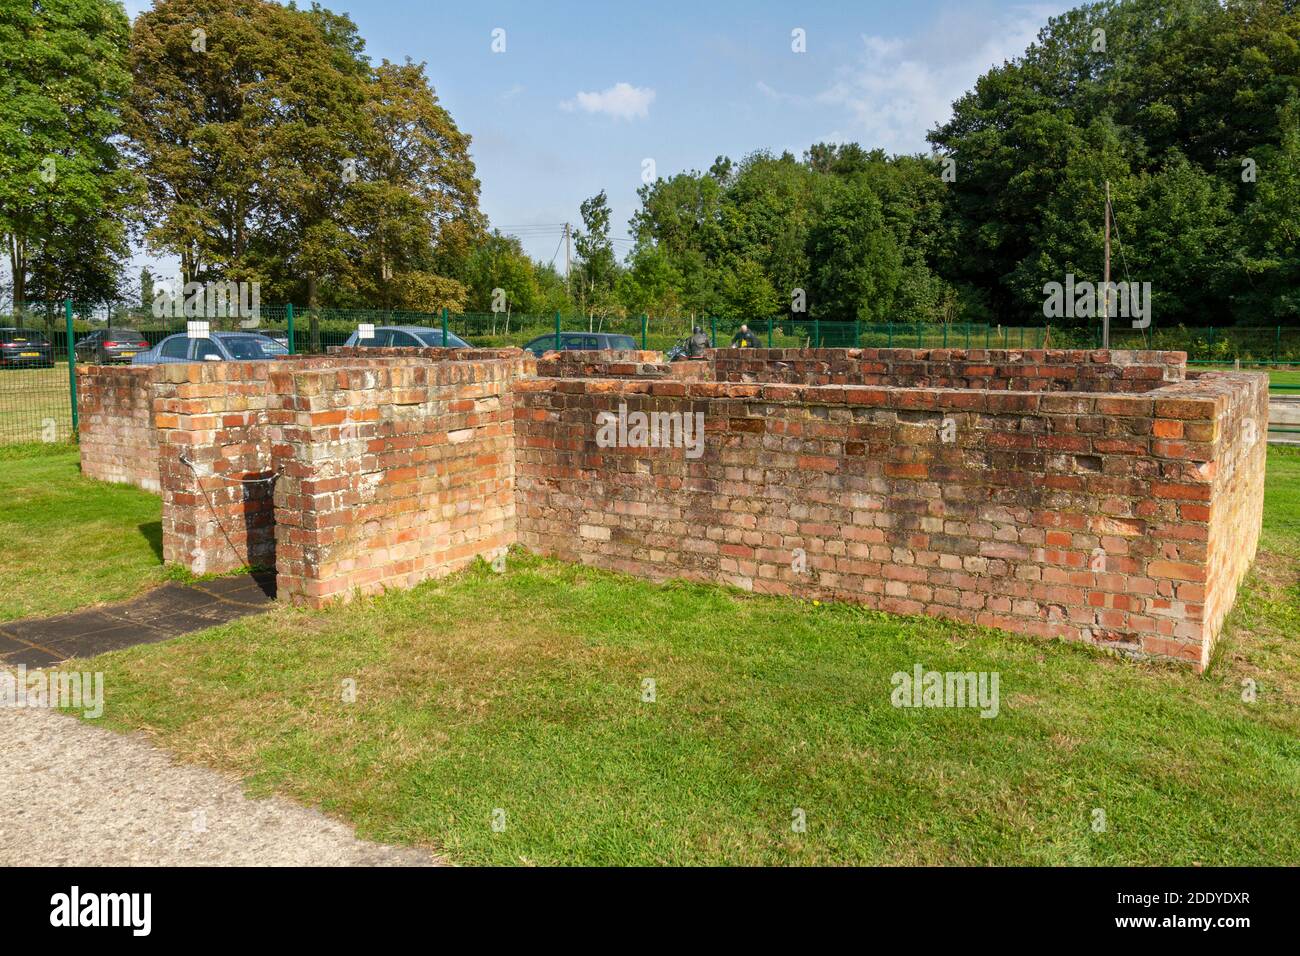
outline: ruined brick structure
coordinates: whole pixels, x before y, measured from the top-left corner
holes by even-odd
[[[337,350],[322,358],[81,372],[83,467],[89,475],[148,486],[150,454],[164,495],[164,558],[201,572],[261,563],[275,566],[281,598],[310,605],[439,576],[518,543],[539,552],[650,578],[715,581],[757,592],[853,601],[896,613],[924,614],[1205,665],[1241,578],[1253,559],[1261,521],[1267,412],[1266,377],[1258,373],[1188,372],[1183,353],[886,349],[716,350],[706,360],[667,364],[658,353],[561,353],[537,359],[516,350]],[[667,421],[702,420],[704,442],[695,449],[597,441],[601,422],[638,412]]]
[[[104,481],[132,484],[153,492],[160,492],[157,438],[153,423],[152,395],[150,391],[151,369],[137,366],[111,367],[93,367],[93,375],[80,374],[81,386],[78,390],[79,441],[82,469],[86,474]]]

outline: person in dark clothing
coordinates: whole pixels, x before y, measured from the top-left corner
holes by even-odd
[[[687,354],[688,358],[698,358],[703,356],[705,352],[710,346],[710,342],[708,337],[699,326],[695,326],[692,335],[688,341]]]
[[[756,348],[760,347],[760,342],[757,336],[748,328],[747,324],[742,324],[740,328],[733,337],[731,341],[731,347],[752,348]]]

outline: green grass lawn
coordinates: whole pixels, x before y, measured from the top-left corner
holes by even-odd
[[[67,364],[57,364],[51,368],[0,368],[0,446],[13,443],[68,442],[72,437],[70,387]]]
[[[161,557],[161,503],[159,497],[130,486],[106,484],[81,477],[77,448],[62,444],[0,447],[0,582],[0,621],[39,615],[49,615],[101,602],[128,598],[164,578]]]
[[[1269,372],[1271,386],[1294,386],[1300,389],[1300,370],[1290,369],[1281,370],[1271,369]]]
[[[1292,386],[1300,387],[1300,370],[1293,367],[1277,368],[1267,366],[1247,365],[1242,367],[1241,371],[1260,371],[1267,372],[1271,389],[1275,389],[1275,394],[1296,394]],[[1233,366],[1229,363],[1218,365],[1193,365],[1188,368],[1193,371],[1204,371],[1208,370],[1223,371],[1233,371]]]
[[[515,554],[503,575],[482,566],[452,578],[317,613],[287,608],[168,642],[110,654],[77,666],[105,672],[107,725],[143,732],[182,758],[240,773],[252,793],[282,793],[352,822],[370,838],[431,846],[458,863],[1296,864],[1300,862],[1300,641],[1300,451],[1271,449],[1264,550],[1209,674],[1114,659],[1082,648],[856,608],[750,596],[715,587],[651,584],[627,577]],[[150,525],[159,516],[156,496],[81,479],[72,455],[39,449],[0,459],[0,530],[4,531],[5,616],[51,611],[128,594],[162,577]],[[895,709],[890,676],[918,664],[933,670],[992,671],[1000,676],[1000,715],[983,720],[975,710]],[[1247,677],[1259,687],[1254,703],[1241,699]],[[791,829],[796,808],[806,814],[806,833]],[[642,700],[646,679],[655,681],[655,701]],[[355,681],[356,702],[341,699],[348,680]],[[504,810],[504,831],[490,824]]]

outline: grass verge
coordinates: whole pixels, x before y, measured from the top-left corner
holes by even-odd
[[[97,482],[81,476],[77,447],[60,444],[0,446],[0,577],[0,621],[38,615],[50,615],[106,601],[125,599],[164,579],[161,557],[161,503],[158,496],[130,486]]]
[[[106,672],[106,723],[144,732],[183,758],[239,773],[254,793],[282,793],[350,820],[369,838],[433,846],[461,864],[1300,864],[1300,713],[1296,625],[1300,620],[1300,453],[1271,449],[1265,544],[1258,568],[1243,590],[1217,665],[1205,676],[965,626],[687,585],[658,586],[624,576],[518,555],[503,575],[481,566],[452,578],[317,613],[285,608],[162,644],[109,654],[81,666]],[[891,675],[919,664],[930,670],[997,672],[1001,707],[991,720],[974,711],[891,707]],[[806,833],[792,828],[798,810],[806,816]],[[504,831],[490,824],[504,810]]]

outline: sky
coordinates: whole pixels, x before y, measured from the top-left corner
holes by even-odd
[[[812,143],[854,141],[891,152],[927,152],[926,132],[949,117],[952,103],[988,68],[1021,54],[1048,18],[1077,4],[1058,0],[1024,3],[989,0],[878,0],[655,2],[446,3],[427,0],[325,0],[325,6],[353,17],[373,61],[424,61],[436,93],[459,127],[472,137],[471,151],[481,185],[481,206],[493,226],[520,236],[532,257],[563,266],[561,223],[580,223],[579,204],[602,189],[608,194],[617,249],[628,250],[627,228],[646,169],[665,178],[685,169],[707,169],[719,154],[738,159],[758,149],[802,155]],[[150,262],[163,276],[175,274],[175,264],[140,253],[134,267]],[[152,6],[143,0],[124,0],[131,17]]]

